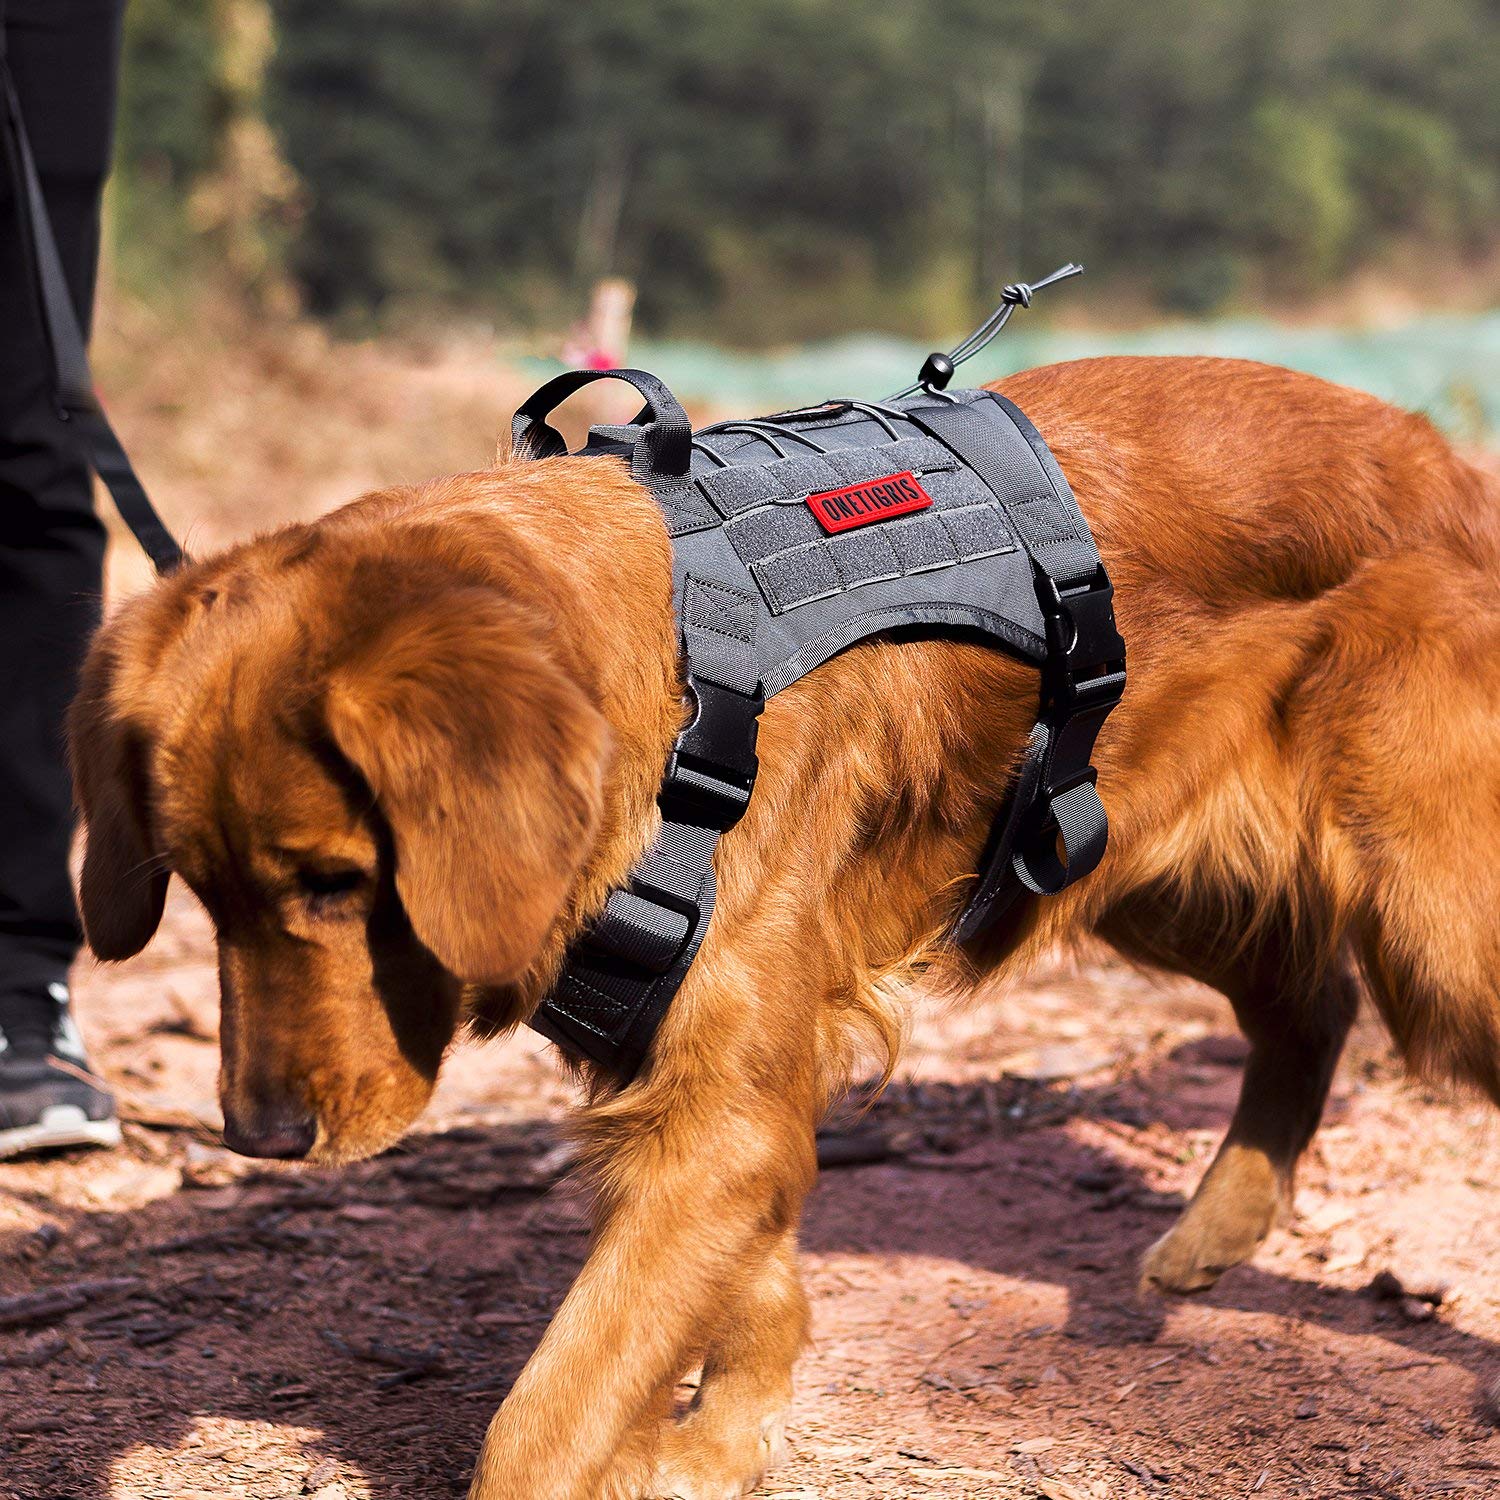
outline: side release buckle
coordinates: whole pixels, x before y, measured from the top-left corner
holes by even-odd
[[[1097,771],[1091,763],[1096,737],[1110,711],[1122,698],[1126,678],[1125,645],[1113,620],[1113,588],[1102,565],[1081,584],[1060,586],[1050,577],[1039,578],[1038,591],[1046,626],[1048,652],[1042,671],[1042,711],[1035,735],[1039,748],[1032,801],[1020,816],[1011,856],[1012,869],[1024,888],[1038,894],[1055,894],[1093,870],[1105,853],[1109,824],[1097,790]],[[1066,859],[1058,857],[1060,843]]]
[[[745,695],[688,672],[687,684],[695,705],[694,718],[679,735],[668,761],[658,801],[665,818],[725,832],[740,820],[747,807],[758,770],[756,748],[759,716],[765,706],[763,694]]]
[[[1125,644],[1117,629],[1113,609],[1113,586],[1101,565],[1084,584],[1062,590],[1053,578],[1039,579],[1039,594],[1046,627],[1048,649],[1044,672],[1044,693],[1056,716],[1064,719],[1078,713],[1098,713],[1100,718],[1122,698],[1125,682]]]

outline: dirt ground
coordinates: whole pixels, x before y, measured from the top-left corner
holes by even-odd
[[[961,1496],[1079,1499],[1500,1495],[1499,1137],[1491,1110],[1435,1098],[1402,1081],[1377,1028],[1362,1027],[1340,1073],[1328,1123],[1304,1166],[1295,1221],[1209,1295],[1188,1301],[1140,1300],[1134,1266],[1201,1174],[1233,1105],[1241,1050],[1221,999],[1099,959],[947,1015],[923,1009],[896,1084],[865,1118],[834,1121],[803,1237],[815,1318],[790,1424],[792,1458],[759,1492],[786,1500]],[[587,1231],[561,1131],[570,1091],[535,1037],[457,1052],[421,1129],[398,1151],[339,1175],[252,1165],[215,1145],[216,988],[210,937],[200,913],[176,890],[163,931],[144,956],[109,971],[82,963],[76,981],[84,1031],[129,1120],[120,1150],[0,1166],[0,1500],[191,1500],[194,1496],[360,1500],[461,1496],[483,1429],[583,1258]],[[163,506],[200,550],[247,530],[314,512],[368,485],[483,464],[527,381],[479,346],[392,353],[377,346],[334,346],[314,330],[252,332],[206,315],[193,338],[169,337],[141,309],[110,308],[102,330],[103,387]],[[126,587],[145,579],[140,560],[118,548],[112,576]]]
[[[950,1014],[923,1009],[896,1085],[867,1116],[832,1122],[803,1240],[815,1319],[791,1420],[792,1459],[759,1493],[779,1497],[1027,1496],[1048,1499],[1500,1495],[1500,1350],[1500,1243],[1495,1235],[1500,1138],[1489,1110],[1435,1100],[1400,1079],[1373,1024],[1359,1031],[1301,1183],[1295,1221],[1209,1295],[1185,1302],[1137,1298],[1135,1258],[1169,1223],[1211,1152],[1234,1099],[1241,1049],[1221,999],[1099,958]],[[76,980],[85,1033],[132,1121],[118,1151],[0,1166],[0,1496],[7,1500],[186,1500],[198,1496],[380,1500],[461,1496],[484,1427],[581,1261],[587,1240],[581,1202],[565,1180],[567,1085],[536,1038],[459,1049],[421,1130],[398,1151],[340,1174],[253,1165],[214,1145],[215,979],[209,930],[186,896],[175,893],[164,932],[143,957],[110,971],[84,963]],[[1382,1271],[1437,1302],[1376,1294]]]

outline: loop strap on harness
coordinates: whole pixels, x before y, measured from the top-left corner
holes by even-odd
[[[121,516],[161,574],[184,562],[184,553],[155,510],[112,427],[98,403],[80,324],[66,281],[10,71],[0,53],[0,116],[3,120],[6,151],[18,187],[17,198],[54,373],[58,414],[81,434],[90,462],[108,489]]]
[[[645,399],[645,405],[630,425],[640,429],[637,444],[639,462],[632,460],[632,469],[643,483],[653,476],[681,477],[687,474],[691,458],[692,428],[686,413],[666,385],[654,375],[633,368],[602,371],[570,371],[547,382],[518,409],[512,423],[512,437],[515,450],[536,458],[565,455],[568,450],[563,437],[545,420],[555,408],[585,386],[603,379],[618,379],[634,387]]]

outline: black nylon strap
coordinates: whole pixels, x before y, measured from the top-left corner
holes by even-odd
[[[1022,545],[1039,573],[1063,590],[1091,578],[1099,567],[1099,557],[1085,523],[1059,471],[1060,490],[1030,444],[1030,436],[1016,419],[1020,414],[1011,403],[992,397],[1029,440],[1026,450],[998,442],[990,425],[969,404],[956,402],[909,413],[910,419],[940,441],[980,476],[1008,515]]]
[[[993,398],[1027,439],[1030,464],[1012,445],[1002,445],[969,405],[958,403],[932,408],[913,418],[979,474],[1007,513],[1035,569],[1048,633],[1048,658],[1043,667],[1041,715],[1031,737],[1021,771],[993,830],[979,879],[954,929],[954,941],[968,941],[994,922],[1024,889],[1037,894],[1056,894],[1096,868],[1107,847],[1108,817],[1096,790],[1090,758],[1097,733],[1124,689],[1124,644],[1114,626],[1111,587],[1086,524],[1062,473],[1032,424],[1008,400]]]
[[[109,491],[120,514],[160,574],[184,562],[184,553],[154,508],[97,399],[79,321],[71,299],[24,126],[19,100],[8,66],[0,54],[0,74],[4,97],[0,104],[7,150],[18,184],[17,197],[53,367],[59,416],[73,424],[80,434],[90,461]]]
[[[576,1055],[586,1057],[625,1084],[637,1074],[658,1027],[700,947],[712,916],[716,892],[713,863],[720,836],[744,814],[758,767],[754,751],[758,716],[764,704],[757,691],[745,695],[693,674],[696,652],[685,636],[684,648],[696,710],[693,720],[679,735],[667,765],[659,800],[664,820],[650,849],[631,873],[628,889],[612,892],[603,912],[569,954],[557,984],[530,1021],[533,1028]]]
[[[557,985],[530,1021],[531,1027],[575,1056],[585,1057],[625,1084],[640,1069],[659,1024],[700,947],[712,915],[715,892],[713,858],[722,830],[664,820],[654,845],[632,874],[629,890],[613,892],[602,917],[570,954]]]
[[[546,420],[555,408],[585,386],[603,379],[617,379],[638,389],[646,403],[632,424],[640,429],[633,468],[638,468],[636,478],[649,483],[652,478],[686,476],[691,458],[692,430],[687,415],[667,386],[654,375],[635,369],[624,368],[601,371],[579,370],[566,372],[545,383],[516,412],[512,426],[513,447],[534,457],[560,456],[568,452],[564,439]]]

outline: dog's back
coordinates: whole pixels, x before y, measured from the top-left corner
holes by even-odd
[[[1003,387],[1036,419],[1073,483],[1116,581],[1120,619],[1131,648],[1129,710],[1103,753],[1130,769],[1117,777],[1101,762],[1101,785],[1114,789],[1115,846],[1098,883],[1087,882],[1077,901],[1129,946],[1140,948],[1148,908],[1157,958],[1176,944],[1233,955],[1270,942],[1302,976],[1292,990],[1354,957],[1405,1055],[1415,1066],[1478,1085],[1500,1101],[1500,922],[1500,717],[1500,484],[1457,456],[1429,422],[1362,394],[1278,369],[1231,360],[1100,360],[1026,373]],[[1160,924],[1170,910],[1186,928],[1168,940]]]

